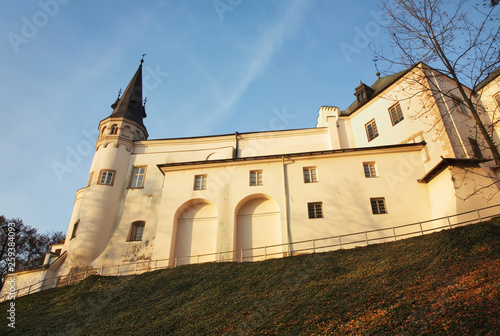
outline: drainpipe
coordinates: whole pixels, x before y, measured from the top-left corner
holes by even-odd
[[[238,132],[233,133],[235,134],[235,149],[233,151],[233,159],[239,158],[238,157],[239,145]]]
[[[285,158],[283,154],[282,157],[283,179],[284,190],[285,208],[285,217],[287,233],[287,243],[289,256],[293,256],[293,252],[291,246],[291,235],[289,217],[289,200],[288,193],[289,195],[286,176]]]

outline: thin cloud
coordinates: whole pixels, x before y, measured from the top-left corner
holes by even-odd
[[[220,106],[210,115],[206,119],[202,124],[205,131],[210,127],[215,126],[215,120],[220,120],[220,117],[232,112],[234,106],[244,94],[251,83],[261,75],[270,63],[273,57],[286,41],[293,36],[293,34],[299,26],[311,2],[304,0],[295,0],[289,5],[281,19],[267,29],[260,37],[254,48],[255,53],[251,56],[247,66],[244,70],[244,74],[237,77],[242,79],[237,85],[233,85],[232,88],[220,102]]]

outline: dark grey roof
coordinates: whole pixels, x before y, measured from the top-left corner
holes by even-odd
[[[110,117],[123,117],[135,121],[144,127],[143,120],[146,116],[145,109],[143,105],[142,82],[142,60],[138,69],[125,90],[122,96],[112,105],[113,111]]]
[[[493,80],[499,76],[500,76],[500,67],[499,67],[491,73],[483,80],[477,85],[474,87],[474,91],[476,92],[480,90],[485,86],[491,82]]]
[[[459,167],[479,167],[479,163],[490,161],[486,159],[466,158],[443,158],[442,156],[442,160],[434,167],[428,172],[422,178],[417,181],[420,183],[427,183],[430,181],[448,167],[450,166]]]
[[[379,78],[370,87],[373,91],[373,93],[367,100],[360,102],[356,100],[345,110],[341,112],[341,116],[347,116],[351,114],[382,92],[388,87],[394,83],[410,71],[413,67],[409,68],[400,72]]]

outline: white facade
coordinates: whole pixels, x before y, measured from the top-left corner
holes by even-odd
[[[344,111],[334,107],[320,107],[317,128],[172,139],[147,140],[147,131],[142,122],[142,104],[120,109],[128,101],[142,101],[142,97],[131,97],[129,91],[141,89],[141,66],[111,115],[99,124],[100,134],[90,172],[90,184],[78,191],[61,257],[47,269],[53,275],[64,275],[77,270],[94,269],[144,260],[169,259],[177,264],[222,260],[257,260],[258,247],[270,246],[265,252],[275,257],[292,255],[299,241],[365,231],[427,220],[500,202],[491,161],[479,160],[469,139],[475,133],[473,120],[455,104],[452,80],[421,64],[406,72],[382,78],[370,87],[362,85],[355,90],[359,100]],[[496,76],[483,90],[480,102],[492,100],[490,96],[500,91],[500,77]],[[466,198],[478,185],[492,184],[481,194]],[[431,89],[437,87],[451,91],[446,97]],[[489,157],[488,151],[483,151],[484,159]],[[423,70],[428,76],[421,80]],[[474,137],[480,146],[483,141]]]

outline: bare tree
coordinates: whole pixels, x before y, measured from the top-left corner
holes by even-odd
[[[500,167],[500,155],[493,137],[492,128],[484,125],[481,115],[484,111],[478,103],[474,90],[468,90],[467,86],[472,89],[500,66],[499,15],[498,1],[487,1],[481,4],[468,0],[449,1],[443,0],[381,0],[380,6],[386,15],[384,27],[390,39],[390,51],[380,49],[375,51],[376,58],[384,62],[389,70],[393,67],[407,69],[422,62],[437,70],[454,82],[461,98],[468,108],[477,128],[492,155],[497,167]],[[430,78],[426,78],[427,91],[437,92],[444,97],[451,97],[450,90],[444,90]],[[422,76],[428,76],[430,72],[422,71]],[[414,78],[415,82],[424,82]]]
[[[0,241],[2,245],[2,252],[0,256],[0,288],[3,284],[4,278],[6,274],[15,270],[23,270],[32,268],[41,267],[46,253],[50,251],[51,245],[59,243],[65,238],[63,232],[55,232],[44,234],[40,234],[37,229],[23,223],[22,219],[16,218],[7,220],[4,216],[0,216],[0,228],[6,227],[14,229],[8,230],[14,233],[13,239],[11,240],[14,252],[8,254],[8,234],[4,230],[0,230]],[[15,265],[14,268],[8,266]],[[14,224],[9,226],[8,223]]]

